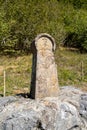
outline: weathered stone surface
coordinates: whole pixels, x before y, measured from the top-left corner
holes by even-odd
[[[41,99],[36,100],[28,99],[21,97],[12,97],[0,98],[0,130],[87,130],[87,107],[87,93],[84,93],[78,89],[71,87],[62,87],[58,96],[59,97],[49,97]]]
[[[55,43],[53,38],[49,35],[44,33],[45,34],[41,34],[36,37],[34,42],[32,43],[33,57],[32,74],[31,88],[31,92],[30,93],[32,98],[36,98],[51,97],[56,97],[58,94],[59,89],[58,88],[58,82],[57,73],[57,69],[54,58],[54,53],[53,53],[55,49]]]
[[[87,130],[87,93],[81,95],[80,107],[80,111],[81,119],[83,123],[83,128],[85,126]]]

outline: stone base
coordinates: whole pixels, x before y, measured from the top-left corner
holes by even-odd
[[[27,98],[19,97],[10,97],[0,98],[0,130],[87,130],[87,93],[83,93],[83,92],[75,88],[69,87],[63,87],[60,91],[58,97],[52,97],[46,98],[39,100],[32,100]]]

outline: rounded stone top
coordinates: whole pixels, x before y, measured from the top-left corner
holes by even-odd
[[[37,36],[35,39],[35,45],[38,51],[39,50],[49,50],[54,51],[56,47],[55,41],[54,38],[50,35],[46,33],[42,33],[38,35]]]

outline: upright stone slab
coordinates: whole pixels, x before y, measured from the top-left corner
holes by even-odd
[[[36,98],[50,97],[54,97],[58,96],[58,92],[59,90],[58,86],[57,69],[54,58],[54,53],[53,53],[55,49],[55,42],[53,38],[48,34],[43,33],[43,34],[38,35],[35,39],[33,43],[31,44],[33,55],[32,72],[31,84],[31,88],[30,92],[31,98],[38,99]]]

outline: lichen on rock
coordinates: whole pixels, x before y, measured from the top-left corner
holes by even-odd
[[[6,97],[1,97],[0,100],[0,130],[87,130],[87,93],[85,93],[78,89],[73,87],[62,87],[60,90],[58,97],[47,97],[42,99],[34,100],[28,98],[18,97],[12,97],[14,96]]]

